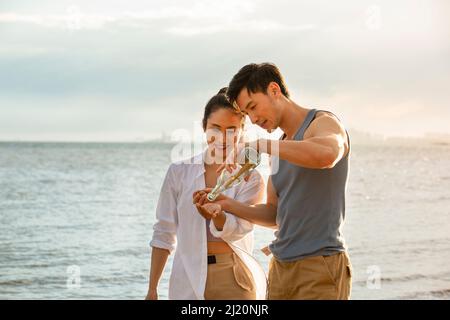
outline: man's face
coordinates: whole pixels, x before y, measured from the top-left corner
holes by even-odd
[[[277,108],[273,98],[269,94],[265,94],[261,92],[253,93],[247,91],[247,88],[244,87],[239,94],[236,100],[237,105],[238,105],[241,111],[248,115],[252,123],[257,125],[266,130],[270,133],[274,130],[279,126],[279,118]]]

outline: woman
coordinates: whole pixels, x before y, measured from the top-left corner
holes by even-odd
[[[207,136],[207,148],[205,152],[183,162],[171,164],[165,177],[156,211],[157,221],[154,226],[154,231],[151,243],[152,249],[149,288],[146,299],[158,299],[157,286],[170,253],[175,252],[169,286],[169,299],[264,299],[266,287],[264,272],[250,255],[253,249],[253,225],[249,222],[222,211],[218,205],[209,203],[197,208],[193,203],[193,193],[206,187],[214,187],[218,176],[217,169],[236,145],[242,133],[244,122],[243,115],[235,110],[226,97],[224,88],[207,103],[204,111],[203,128]],[[249,180],[225,191],[225,195],[250,204],[261,203],[264,192],[264,183],[260,174],[254,170]]]

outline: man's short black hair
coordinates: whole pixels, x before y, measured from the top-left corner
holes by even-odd
[[[232,79],[228,87],[227,94],[230,101],[234,103],[242,89],[246,87],[248,91],[252,93],[261,92],[265,94],[268,86],[272,82],[276,82],[279,86],[283,95],[289,98],[289,93],[282,76],[277,66],[271,63],[263,63],[257,64],[253,63],[242,67],[236,75]]]

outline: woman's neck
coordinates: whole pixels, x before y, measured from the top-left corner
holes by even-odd
[[[208,150],[206,153],[204,164],[205,165],[205,169],[209,168],[212,169],[216,169],[226,161],[226,156],[220,155],[212,155],[211,152],[212,154],[211,150],[208,149]]]

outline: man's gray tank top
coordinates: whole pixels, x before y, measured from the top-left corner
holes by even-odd
[[[293,261],[312,256],[331,255],[341,251],[345,251],[345,244],[341,229],[345,218],[345,197],[348,175],[350,149],[346,156],[341,159],[332,169],[311,169],[298,166],[281,159],[273,157],[272,162],[278,161],[278,171],[271,176],[273,185],[278,196],[277,221],[278,229],[275,233],[276,238],[269,247],[274,256],[280,261]],[[309,111],[303,123],[295,135],[294,140],[302,141],[304,134],[319,110],[314,109]]]

